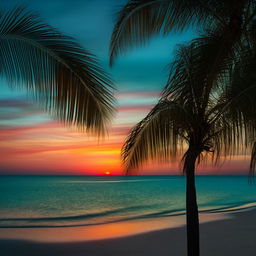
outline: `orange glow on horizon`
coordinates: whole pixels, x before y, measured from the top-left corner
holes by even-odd
[[[87,136],[71,129],[68,129],[58,122],[49,120],[44,122],[31,125],[12,126],[0,129],[0,137],[1,145],[0,150],[1,154],[0,163],[0,174],[31,174],[76,175],[103,175],[107,176],[124,175],[124,169],[120,157],[122,145],[133,124],[140,119],[137,117],[126,119],[126,115],[131,112],[122,109],[119,113],[123,118],[119,123],[115,124],[111,130],[107,139],[99,143],[96,138]],[[197,174],[211,175],[215,174],[220,175],[234,175],[247,174],[248,167],[250,162],[250,154],[239,154],[230,160],[228,159],[220,166],[215,166],[210,163],[206,164],[201,164],[198,168]],[[182,167],[178,158],[177,161],[164,163],[156,161],[149,161],[135,171],[134,169],[134,174],[143,175],[182,175]],[[132,111],[131,117],[134,116]]]

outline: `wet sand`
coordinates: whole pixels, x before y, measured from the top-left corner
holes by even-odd
[[[4,256],[49,256],[53,255],[64,256],[137,256],[179,256],[186,255],[186,236],[185,227],[166,229],[119,238],[80,242],[39,242],[15,239],[4,239],[4,235],[5,229],[1,228],[0,254]],[[255,256],[256,250],[256,209],[252,209],[254,210],[233,213],[229,213],[227,218],[223,220],[217,220],[210,222],[204,223],[200,225],[201,239],[201,256],[242,256]],[[60,228],[58,235],[61,237],[63,233]]]

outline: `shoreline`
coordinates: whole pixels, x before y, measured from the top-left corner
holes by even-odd
[[[15,256],[35,256],[57,255],[70,256],[74,255],[77,256],[87,255],[98,256],[103,255],[116,256],[122,255],[126,256],[131,255],[151,256],[155,255],[162,256],[178,256],[186,254],[186,237],[185,226],[177,227],[154,230],[144,233],[115,238],[90,241],[84,241],[46,242],[27,241],[23,239],[6,238],[1,234],[0,242],[0,248],[2,255]],[[256,209],[246,210],[224,214],[226,218],[224,219],[211,220],[200,225],[201,243],[201,254],[205,256],[222,256],[227,255],[238,256],[242,255],[251,256],[255,255],[256,247],[255,239],[256,231]],[[5,229],[0,229],[2,234]],[[64,234],[59,232],[59,237]]]
[[[184,213],[173,216],[164,216],[153,218],[145,218],[132,220],[111,222],[102,224],[92,225],[65,226],[55,227],[54,226],[48,227],[0,227],[0,239],[24,240],[32,242],[53,243],[76,242],[99,241],[97,240],[115,239],[149,233],[151,232],[184,227],[185,225],[186,218]],[[206,212],[199,213],[200,224],[215,221],[229,219],[229,212],[220,212],[204,213]],[[250,208],[241,209],[237,208],[240,211],[250,210]]]

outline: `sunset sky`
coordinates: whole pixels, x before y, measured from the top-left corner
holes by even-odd
[[[63,126],[57,120],[53,120],[50,116],[42,112],[33,100],[28,97],[25,91],[9,90],[5,82],[1,79],[0,104],[0,174],[104,174],[107,170],[113,174],[122,174],[122,168],[120,158],[120,150],[125,138],[133,125],[144,117],[156,102],[168,76],[168,66],[171,62],[176,45],[189,40],[196,36],[196,32],[189,30],[182,34],[170,35],[164,38],[159,36],[151,40],[151,44],[130,51],[119,57],[112,69],[108,68],[108,50],[110,38],[117,10],[124,4],[127,0],[53,0],[11,0],[3,0],[0,5],[1,9],[7,9],[21,4],[40,14],[43,20],[63,32],[76,38],[78,42],[88,50],[97,55],[105,69],[112,75],[116,87],[117,113],[107,138],[100,142],[95,138]],[[240,155],[231,161],[227,161],[221,167],[201,166],[199,173],[220,174],[247,174],[249,156]],[[174,174],[181,173],[179,165],[174,163],[160,164],[156,162],[145,165],[141,174]]]

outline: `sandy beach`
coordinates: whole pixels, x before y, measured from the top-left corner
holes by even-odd
[[[131,256],[171,256],[177,256],[186,255],[186,250],[185,227],[165,229],[126,237],[80,242],[38,242],[25,240],[11,239],[4,239],[5,229],[1,229],[0,251],[3,256],[47,256],[52,255],[75,256],[89,255],[96,256],[113,256],[118,255]],[[226,255],[238,256],[242,255],[247,256],[254,256],[256,249],[255,236],[256,238],[256,209],[251,210],[227,214],[229,218],[209,222],[201,224],[200,228],[201,234],[201,255],[206,256],[228,256]],[[59,234],[60,238],[63,234],[60,228]]]

